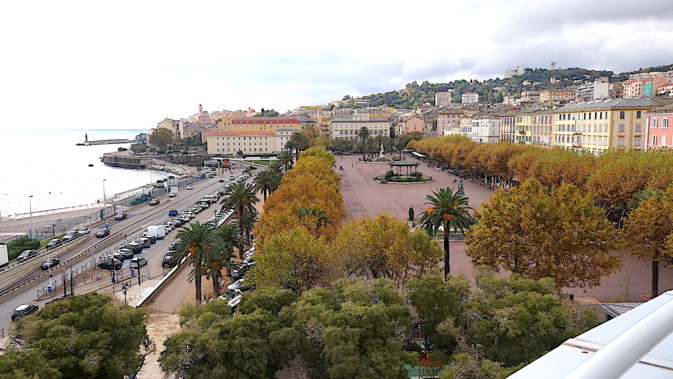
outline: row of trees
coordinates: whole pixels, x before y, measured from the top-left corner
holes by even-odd
[[[547,149],[536,146],[514,144],[506,142],[487,144],[474,142],[462,136],[428,138],[418,141],[411,141],[407,146],[417,151],[426,153],[442,166],[468,173],[479,177],[495,187],[501,186],[506,187],[531,179],[536,179],[548,188],[557,188],[563,183],[573,184],[583,193],[589,193],[597,204],[607,211],[611,220],[618,222],[628,214],[635,195],[645,190],[665,190],[673,181],[673,155],[670,150],[661,149],[644,151],[615,149],[599,156],[578,153],[573,151],[559,148]]]

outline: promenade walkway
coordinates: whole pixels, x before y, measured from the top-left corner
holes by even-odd
[[[414,184],[381,184],[374,181],[374,176],[382,176],[390,167],[385,163],[361,163],[356,161],[362,156],[354,155],[337,157],[337,166],[341,166],[345,169],[336,171],[342,175],[341,189],[349,217],[374,217],[377,213],[386,212],[400,219],[407,219],[409,207],[413,207],[417,216],[427,207],[425,197],[438,187],[455,187],[459,178],[444,171],[437,171],[420,161],[419,169],[424,175],[433,177],[433,182]],[[645,301],[650,292],[651,282],[651,269],[650,264],[632,257],[623,257],[623,266],[621,270],[602,279],[600,286],[589,288],[570,288],[565,291],[574,294],[576,298],[589,302]],[[451,274],[465,274],[470,280],[474,278],[473,266],[470,258],[465,255],[465,244],[459,241],[451,241]],[[476,210],[480,210],[482,202],[488,202],[493,190],[464,179],[465,196],[469,197],[469,205]],[[673,289],[673,269],[661,267],[659,286],[661,292]],[[416,161],[416,158],[405,156],[406,160]]]

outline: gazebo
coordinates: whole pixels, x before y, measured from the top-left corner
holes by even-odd
[[[413,172],[418,172],[417,166],[418,167],[420,163],[416,162],[412,162],[404,160],[399,160],[401,161],[397,161],[389,163],[391,170],[399,176],[402,176],[401,172],[400,172],[403,167],[406,167],[406,176],[410,176],[410,168],[413,167]]]

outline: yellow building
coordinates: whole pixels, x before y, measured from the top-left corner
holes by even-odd
[[[208,154],[217,155],[235,155],[240,151],[247,155],[268,154],[278,153],[282,150],[293,134],[299,132],[299,128],[279,128],[272,131],[232,131],[228,132],[222,131],[206,132],[202,136],[207,144],[207,150]]]
[[[530,145],[532,140],[532,127],[533,117],[532,113],[522,113],[516,116],[516,126],[515,143],[520,144],[525,144]]]
[[[231,122],[231,127],[229,131],[234,132],[251,132],[255,131],[266,132],[272,132],[278,129],[286,128],[301,129],[301,123],[298,117],[234,117]]]
[[[645,99],[609,99],[570,104],[555,110],[554,145],[570,149],[598,154],[612,148],[639,149],[646,149],[646,124],[644,113],[658,105],[652,101]]]

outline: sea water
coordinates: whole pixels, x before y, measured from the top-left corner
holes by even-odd
[[[113,195],[165,178],[168,174],[156,170],[118,168],[105,166],[100,160],[104,153],[117,151],[118,146],[129,148],[131,144],[118,144],[83,146],[75,145],[84,142],[86,132],[89,141],[108,139],[134,139],[136,135],[147,130],[100,130],[44,130],[0,131],[0,217],[39,211],[91,204],[103,199],[104,193],[109,198]]]

